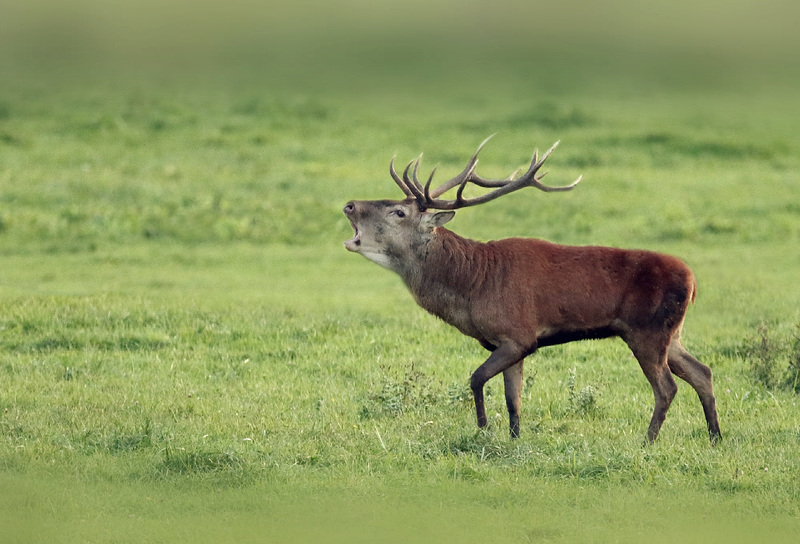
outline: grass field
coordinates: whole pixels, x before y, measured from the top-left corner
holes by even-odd
[[[18,7],[20,28],[5,23],[0,61],[0,522],[0,542],[347,542],[464,541],[569,542],[793,542],[800,527],[800,143],[794,31],[786,26],[795,8],[776,2],[767,9],[739,1],[710,35],[704,29],[717,12],[700,9],[676,38],[671,20],[639,25],[639,14],[614,1],[605,32],[581,18],[577,39],[560,49],[572,26],[568,11],[549,8],[550,25],[530,44],[517,33],[525,27],[509,4],[485,19],[478,3],[451,21],[472,32],[467,44],[453,27],[438,37],[436,23],[446,23],[451,2],[436,2],[419,15],[386,8],[349,20],[364,4],[354,0],[331,19],[346,31],[332,34],[309,12],[253,19],[274,31],[257,40],[237,22],[247,2],[236,2],[227,22],[240,31],[198,38],[194,31],[164,42],[172,11],[143,47],[89,0],[85,16],[36,47],[25,29],[47,17]],[[562,142],[548,162],[551,184],[586,178],[572,193],[525,192],[458,213],[448,228],[483,241],[508,236],[540,237],[564,243],[649,248],[682,256],[698,275],[699,295],[687,318],[683,343],[714,371],[723,442],[710,447],[700,404],[683,382],[655,446],[642,446],[653,403],[650,387],[622,341],[609,340],[546,348],[527,361],[521,439],[509,440],[501,382],[489,382],[489,430],[477,431],[467,378],[486,356],[479,346],[417,308],[398,278],[341,247],[353,233],[340,208],[350,199],[400,197],[386,170],[392,155],[405,162],[425,151],[423,169],[438,164],[441,178],[458,172],[479,142],[498,132],[481,156],[481,173],[500,177],[525,164],[534,148]],[[182,49],[204,45],[220,57],[196,59],[175,75]],[[222,59],[256,43],[268,51],[221,66]],[[384,40],[368,29],[398,16],[400,24]],[[281,39],[294,46],[291,53],[273,49]],[[416,38],[401,29],[419,24]],[[211,30],[213,18],[195,21]]]

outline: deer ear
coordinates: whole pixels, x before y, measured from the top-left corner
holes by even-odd
[[[450,221],[454,217],[455,213],[454,211],[447,211],[433,214],[429,219],[429,223],[431,227],[440,227]]]

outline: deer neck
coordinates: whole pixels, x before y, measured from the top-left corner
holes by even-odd
[[[435,230],[430,240],[417,251],[417,259],[399,273],[420,306],[455,326],[456,315],[462,314],[466,311],[469,295],[475,289],[479,289],[486,275],[488,261],[485,249],[485,244],[462,237],[444,228],[440,227]]]

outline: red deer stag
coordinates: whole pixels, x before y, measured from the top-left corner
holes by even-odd
[[[485,243],[463,238],[442,227],[455,216],[452,210],[482,204],[528,186],[545,191],[565,191],[574,188],[582,178],[567,186],[553,187],[542,184],[537,173],[557,143],[540,158],[534,153],[529,169],[518,179],[486,180],[475,173],[477,157],[487,138],[472,156],[463,172],[432,190],[433,171],[423,187],[417,176],[421,156],[408,165],[400,178],[390,162],[390,175],[407,196],[402,200],[350,201],[343,209],[355,232],[353,238],[345,242],[345,248],[399,274],[419,305],[477,341],[492,354],[470,377],[479,428],[487,425],[483,389],[486,382],[502,371],[511,437],[519,437],[523,360],[541,347],[585,339],[621,336],[633,353],[654,390],[655,405],[646,440],[654,442],[677,390],[672,373],[689,383],[700,396],[712,444],[721,438],[713,391],[711,370],[687,352],[681,344],[680,335],[685,313],[696,292],[694,275],[685,263],[674,257],[649,251],[560,245],[537,239],[512,238]],[[493,190],[481,196],[466,198],[463,193],[469,183]],[[457,186],[455,200],[438,198]]]

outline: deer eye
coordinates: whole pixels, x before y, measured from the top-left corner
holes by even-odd
[[[404,218],[406,214],[405,213],[403,210],[398,210],[400,209],[396,210],[395,209],[394,213],[397,217],[402,218]]]

